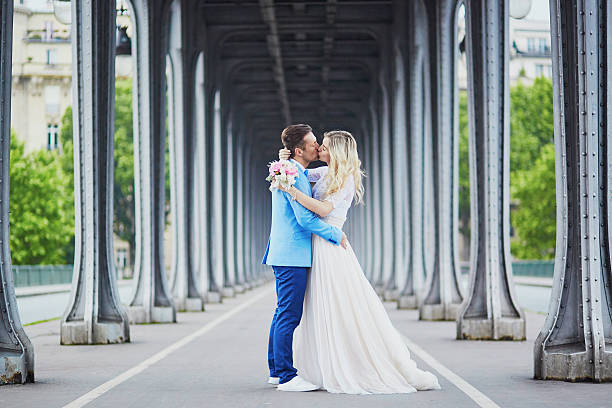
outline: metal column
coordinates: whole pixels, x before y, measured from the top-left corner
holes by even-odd
[[[612,380],[612,260],[610,246],[612,239],[611,217],[612,205],[612,97],[609,91],[612,63],[612,10],[610,1],[597,0],[571,1],[551,1],[551,30],[553,58],[557,219],[557,237],[554,278],[548,316],[535,343],[534,352],[535,378],[573,381],[592,380],[596,382]]]
[[[0,14],[0,110],[0,249],[0,385],[34,382],[34,349],[22,326],[18,311],[13,279],[11,263],[9,225],[10,133],[10,122],[12,69],[13,0],[4,0],[1,5]]]
[[[191,22],[191,16],[183,12],[183,2],[174,0],[170,8],[170,13],[168,21],[170,33],[168,39],[170,59],[172,66],[168,95],[170,112],[169,116],[170,158],[173,222],[173,257],[172,292],[176,306],[179,311],[204,311],[204,303],[197,287],[197,279],[194,268],[191,248],[194,236],[194,226],[191,220],[194,209],[194,186],[193,173],[195,154],[193,147],[193,123],[194,95],[191,91],[195,83],[194,67],[191,63],[190,52],[192,51],[188,36],[184,32],[186,28],[195,27]]]
[[[408,108],[409,122],[408,175],[409,201],[406,205],[407,213],[406,222],[410,224],[407,240],[410,246],[407,250],[407,264],[406,279],[398,300],[398,308],[407,309],[417,309],[421,300],[420,292],[424,283],[425,266],[423,225],[424,221],[424,169],[423,165],[424,151],[424,107],[426,102],[424,92],[424,53],[426,45],[427,33],[426,16],[424,7],[420,1],[410,2],[408,9],[409,28],[408,33],[410,58],[408,60]]]
[[[165,142],[166,136],[165,123],[166,99],[164,91],[166,82],[165,67],[165,56],[162,37],[149,35],[153,32],[164,33],[162,9],[154,3],[144,0],[133,0],[135,29],[136,53],[135,63],[140,68],[135,71],[133,90],[135,89],[134,129],[136,232],[136,246],[135,269],[133,292],[127,312],[132,323],[149,323],[176,322],[176,312],[168,287],[164,263],[165,197]]]
[[[127,315],[121,305],[117,290],[112,249],[112,223],[113,219],[112,202],[113,169],[115,59],[115,44],[116,16],[115,3],[101,0],[73,0],[72,5],[73,86],[74,122],[74,161],[76,226],[74,272],[70,300],[61,323],[61,344],[92,344],[129,342],[130,338]]]
[[[393,97],[393,112],[392,116],[393,128],[392,134],[393,140],[392,156],[393,200],[393,209],[392,216],[394,227],[393,231],[394,257],[392,272],[386,284],[384,295],[384,300],[397,300],[406,280],[406,251],[409,247],[407,230],[410,226],[404,217],[405,213],[404,209],[409,203],[406,194],[409,188],[407,175],[408,157],[407,121],[405,72],[404,67],[404,57],[397,37],[393,45],[394,76]]]
[[[468,95],[473,124],[470,128],[470,139],[472,202],[471,215],[472,258],[470,264],[470,283],[467,297],[457,318],[457,339],[525,340],[525,318],[515,298],[510,251],[509,216],[509,149],[510,125],[509,120],[508,35],[509,3],[492,0],[471,0],[466,3],[468,80]]]
[[[429,31],[429,48],[431,89],[433,166],[435,235],[434,254],[434,263],[423,303],[419,308],[420,320],[456,320],[457,311],[463,299],[458,282],[458,265],[456,260],[455,239],[457,224],[454,207],[458,205],[458,190],[454,182],[458,159],[455,155],[458,133],[457,129],[458,119],[456,106],[457,90],[455,83],[455,20],[456,0],[441,0],[426,3]]]

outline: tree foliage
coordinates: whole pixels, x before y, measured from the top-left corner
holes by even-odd
[[[510,97],[510,150],[511,224],[515,234],[512,244],[512,252],[515,257],[525,259],[548,259],[554,256],[555,232],[555,177],[553,140],[554,132],[552,80],[540,76],[529,87],[520,82],[511,88]],[[467,95],[462,91],[459,100],[459,197],[460,232],[465,235],[469,235],[470,189],[469,183]]]
[[[511,189],[513,199],[517,201],[518,205],[512,212],[512,223],[516,233],[516,237],[512,243],[512,252],[515,257],[523,259],[552,259],[554,254],[556,231],[555,165],[555,157],[554,146],[551,142],[540,148],[540,155],[529,169],[515,172]]]
[[[74,213],[68,178],[60,166],[58,153],[42,150],[27,154],[25,153],[24,144],[13,135],[11,139],[10,176],[10,213],[9,217],[12,260],[13,264],[65,264],[69,244],[74,232]]]

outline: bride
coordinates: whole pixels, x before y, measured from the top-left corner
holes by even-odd
[[[346,250],[313,234],[312,245],[312,267],[308,277],[302,319],[294,335],[294,364],[302,378],[333,393],[366,394],[410,393],[419,390],[440,389],[438,380],[432,373],[420,370],[410,356],[409,351],[400,334],[393,326],[381,301],[366,278],[350,245]],[[322,217],[323,221],[342,229],[353,200],[357,203],[362,202],[363,192],[361,163],[358,157],[356,143],[352,135],[345,131],[332,131],[324,134],[323,142],[319,149],[319,159],[326,162],[328,166],[308,170],[308,179],[313,185],[313,198],[293,187],[286,191],[303,206]],[[284,149],[279,152],[280,159],[289,158],[289,150]]]

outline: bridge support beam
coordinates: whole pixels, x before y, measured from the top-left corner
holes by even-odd
[[[466,5],[468,72],[468,91],[474,125],[470,127],[471,185],[476,191],[472,195],[471,223],[472,257],[470,264],[470,279],[468,295],[457,319],[457,339],[525,340],[525,318],[515,298],[510,255],[509,212],[509,135],[508,22],[509,18],[508,3],[491,0],[469,0]]]
[[[378,110],[376,109],[377,87],[374,86],[370,94],[369,113],[371,125],[371,136],[369,148],[371,149],[371,158],[369,178],[371,179],[371,187],[370,192],[372,211],[372,221],[373,229],[372,234],[374,242],[372,249],[373,253],[372,262],[371,273],[369,277],[371,284],[376,288],[378,283],[382,281],[382,245],[381,241],[382,231],[381,197],[380,193],[381,189],[380,145],[380,133],[378,123]]]
[[[127,311],[131,323],[169,323],[176,322],[176,311],[168,287],[164,264],[165,196],[165,109],[165,54],[162,47],[163,39],[150,33],[164,33],[162,11],[156,4],[143,0],[133,0],[132,4],[136,10],[134,18],[137,46],[136,62],[141,69],[135,70],[134,87],[136,101],[134,135],[135,169],[136,245],[134,284],[133,293]]]
[[[408,108],[406,113],[409,117],[408,134],[408,155],[409,159],[407,172],[408,186],[408,200],[405,204],[407,208],[406,221],[409,225],[408,232],[407,264],[406,279],[398,299],[398,309],[417,309],[421,300],[419,292],[422,288],[425,269],[423,225],[424,213],[423,203],[424,197],[424,170],[423,166],[424,148],[424,59],[424,52],[426,36],[426,17],[423,5],[418,1],[409,2],[407,13],[409,24],[407,24],[407,35],[410,58],[408,58]]]
[[[392,218],[393,222],[393,240],[394,252],[392,272],[386,284],[384,295],[385,300],[397,301],[406,279],[406,265],[407,259],[406,252],[409,248],[408,231],[410,225],[405,217],[405,207],[411,204],[407,193],[409,189],[407,169],[408,145],[406,116],[408,112],[406,104],[406,87],[404,63],[404,40],[400,40],[398,33],[395,33],[392,56],[393,66],[393,92],[392,121],[393,125],[392,132],[393,143],[392,154],[393,206]],[[405,4],[403,3],[398,6],[402,11]],[[403,24],[397,30],[402,33]]]
[[[612,381],[612,258],[610,245],[612,241],[611,215],[612,203],[612,123],[611,119],[612,99],[609,90],[612,71],[612,30],[610,2],[592,0],[584,1],[557,1],[551,1],[551,29],[553,60],[555,131],[555,151],[557,190],[557,238],[554,279],[548,316],[534,345],[535,378],[572,381],[591,380],[596,382]]]
[[[382,248],[381,271],[381,278],[376,286],[379,294],[390,296],[395,293],[394,256],[394,241],[393,206],[392,159],[391,145],[392,141],[390,83],[390,70],[386,64],[381,64],[379,75],[381,113],[380,130],[380,164],[381,184],[382,232],[381,240]],[[385,41],[381,52],[383,61],[388,61],[392,54],[388,51],[389,43]],[[386,300],[393,300],[387,297]]]
[[[172,292],[176,306],[179,311],[204,311],[204,303],[197,286],[192,248],[194,242],[195,228],[192,215],[195,196],[193,173],[195,166],[195,157],[193,135],[193,125],[195,70],[192,61],[190,36],[184,34],[195,26],[191,22],[193,17],[185,9],[187,2],[175,1],[170,5],[168,50],[172,67],[168,95],[169,99],[170,161],[173,219],[173,269]]]
[[[61,344],[92,344],[129,342],[130,338],[127,315],[121,305],[117,290],[112,250],[112,214],[114,115],[114,81],[116,13],[115,2],[74,0],[72,4],[73,50],[73,77],[76,83],[73,87],[74,121],[75,201],[76,223],[74,271],[70,300],[61,323]]]
[[[434,220],[435,227],[434,262],[425,296],[419,311],[420,320],[455,320],[460,305],[463,299],[458,280],[458,265],[456,261],[455,240],[457,221],[458,192],[457,185],[457,147],[458,121],[455,103],[457,97],[455,83],[455,20],[456,0],[440,0],[426,3],[428,19],[429,49],[431,89],[433,164]]]
[[[9,189],[10,167],[10,125],[12,58],[13,14],[13,1],[3,1],[0,7],[0,41],[2,45],[0,49],[0,195],[0,367],[0,385],[11,384],[22,384],[28,382],[34,382],[34,349],[22,326],[18,311],[11,266],[9,224]]]

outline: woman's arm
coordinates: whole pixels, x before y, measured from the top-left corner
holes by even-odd
[[[306,208],[322,217],[327,216],[334,208],[332,203],[328,201],[320,201],[305,194],[293,186],[289,190],[285,190],[299,203]]]

